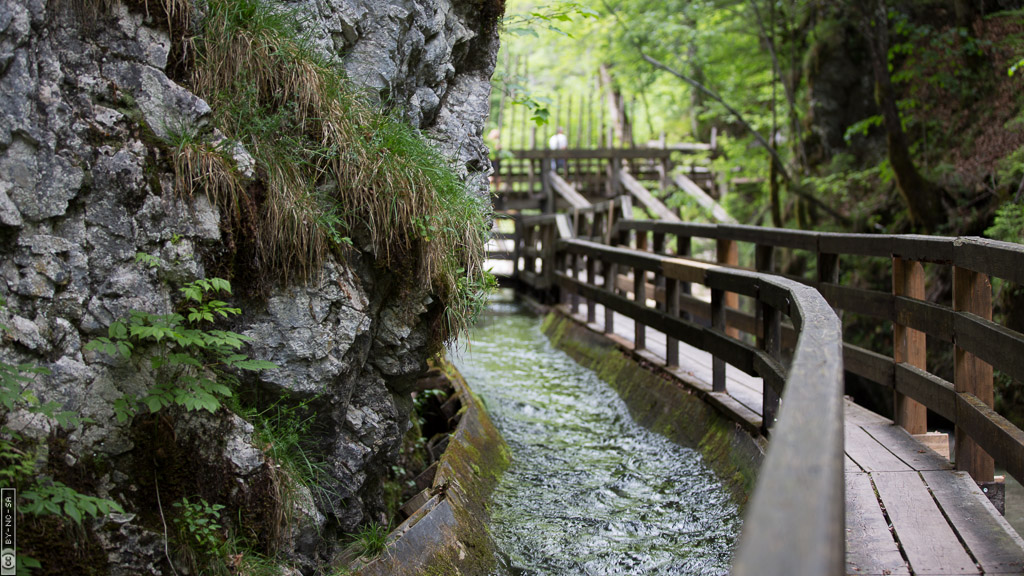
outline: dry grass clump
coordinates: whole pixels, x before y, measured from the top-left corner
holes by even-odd
[[[487,232],[484,202],[469,192],[441,155],[413,128],[379,110],[345,80],[338,67],[315,54],[300,36],[294,15],[267,7],[259,0],[208,0],[203,28],[193,42],[195,62],[192,80],[195,91],[207,100],[215,112],[216,124],[229,138],[241,143],[258,161],[260,193],[252,197],[254,187],[233,186],[216,175],[222,167],[199,150],[179,159],[213,172],[202,181],[214,187],[206,192],[221,206],[254,204],[258,266],[280,278],[308,277],[320,264],[329,247],[359,238],[383,266],[403,268],[411,272],[411,282],[428,282],[447,308],[440,336],[448,340],[464,329],[481,304],[491,279],[482,268],[483,247]]]

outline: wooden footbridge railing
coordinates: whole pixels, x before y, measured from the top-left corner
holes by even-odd
[[[993,367],[1019,382],[1024,382],[1024,336],[992,321],[992,277],[1024,285],[1024,249],[1022,245],[977,238],[823,233],[729,225],[676,224],[651,221],[621,220],[615,224],[619,241],[626,243],[633,234],[635,246],[662,251],[674,238],[678,253],[688,254],[693,238],[713,239],[720,250],[736,251],[736,243],[754,244],[755,270],[775,274],[776,254],[782,250],[800,250],[813,257],[817,265],[815,278],[791,277],[818,290],[834,309],[892,323],[894,335],[892,356],[844,343],[844,369],[894,391],[895,421],[913,434],[926,433],[928,409],[955,424],[956,465],[979,482],[993,481],[993,456],[1018,480],[1024,480],[1024,433],[993,410]],[[870,290],[843,285],[840,281],[840,258],[882,258],[892,269],[892,290]],[[924,263],[952,267],[953,293],[951,306],[926,301]],[[954,382],[948,381],[926,370],[926,337],[954,345]]]
[[[517,272],[521,283],[578,311],[584,300],[588,322],[596,322],[599,305],[604,311],[603,331],[614,332],[615,312],[634,321],[633,347],[644,349],[648,328],[667,335],[666,363],[678,363],[677,345],[683,342],[710,352],[714,357],[711,389],[701,392],[719,406],[727,394],[725,364],[764,379],[764,395],[759,423],[771,443],[746,519],[733,570],[737,574],[840,574],[845,555],[843,416],[844,369],[894,391],[898,422],[912,432],[924,432],[926,410],[932,410],[956,425],[956,463],[980,482],[992,481],[993,458],[1018,480],[1024,480],[1024,433],[992,409],[992,367],[1024,382],[1024,335],[991,321],[991,276],[1024,285],[1024,246],[982,239],[821,233],[727,225],[704,225],[627,219],[632,207],[627,198],[565,213],[526,217],[517,220]],[[842,324],[835,312],[862,315],[893,323],[895,342],[892,356],[842,343]],[[892,290],[866,290],[841,283],[840,260],[852,258],[883,258],[892,268]],[[955,346],[955,378],[951,383],[925,370],[925,335]],[[924,265],[951,266],[954,292],[950,306],[925,300]],[[816,262],[814,278],[776,275],[776,259],[782,250],[801,251]],[[738,245],[753,244],[753,269],[738,268]],[[695,238],[711,240],[715,252],[690,257]],[[693,295],[699,285],[710,292],[710,302]]]

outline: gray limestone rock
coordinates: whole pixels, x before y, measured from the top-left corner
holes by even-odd
[[[245,268],[244,255],[224,231],[233,224],[205,196],[176,189],[166,141],[183,127],[196,128],[229,153],[248,185],[259,185],[258,154],[217,131],[209,104],[189,89],[187,75],[170,66],[176,34],[134,2],[96,3],[87,17],[78,10],[91,4],[46,0],[5,0],[0,6],[0,290],[9,307],[0,311],[0,321],[12,330],[0,342],[0,360],[11,363],[29,362],[49,369],[27,385],[44,401],[53,401],[89,420],[68,434],[62,461],[77,468],[94,456],[117,464],[94,483],[97,489],[131,507],[150,506],[135,465],[152,462],[141,427],[151,425],[183,447],[197,470],[215,471],[223,481],[218,497],[241,506],[265,496],[269,472],[250,425],[227,411],[138,415],[134,422],[119,422],[113,406],[126,394],[145,395],[158,375],[149,365],[155,352],[139,346],[129,360],[82,349],[87,342],[107,335],[109,325],[137,309],[159,315],[182,311],[179,286],[195,279]],[[334,544],[323,537],[348,532],[383,513],[381,486],[400,445],[411,407],[406,384],[424,371],[435,307],[427,286],[408,286],[354,248],[342,258],[332,255],[308,282],[272,283],[252,290],[243,274],[231,278],[242,315],[216,325],[253,338],[241,352],[279,365],[257,376],[242,375],[241,389],[266,402],[305,403],[317,413],[316,437],[309,440],[329,472],[321,490],[293,489],[293,521],[280,546],[307,573]],[[489,79],[497,54],[497,34],[474,0],[269,0],[299,14],[312,46],[440,146],[473,189],[485,188],[488,165],[480,136],[488,109]],[[160,535],[142,526],[139,513],[102,519],[92,531],[107,554],[111,574],[168,573]],[[16,411],[5,423],[30,438],[47,439],[56,423],[39,415]],[[134,261],[140,251],[160,258],[164,265],[152,270]],[[202,14],[193,14],[191,34],[201,32]]]

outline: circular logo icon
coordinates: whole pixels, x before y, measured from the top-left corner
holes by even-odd
[[[14,552],[4,550],[0,555],[0,568],[7,569],[14,569],[16,562],[16,558]]]

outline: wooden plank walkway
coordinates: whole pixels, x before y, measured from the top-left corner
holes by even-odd
[[[887,419],[846,400],[845,407],[846,497],[847,575],[895,575],[941,576],[968,574],[1024,574],[1024,541],[995,509],[967,473],[954,471],[948,461],[922,444]],[[755,414],[760,422],[762,381],[729,366],[726,389],[736,399],[729,408],[744,418]],[[680,343],[680,369],[671,371],[688,384],[705,391],[711,391],[711,354]],[[665,335],[647,328],[645,350],[633,351],[651,363],[665,366]],[[608,336],[628,350],[633,350],[634,321],[618,313],[614,314],[614,334]],[[598,305],[595,323],[586,323],[586,301],[581,301],[579,313],[571,316],[599,333],[604,331],[604,309]]]

